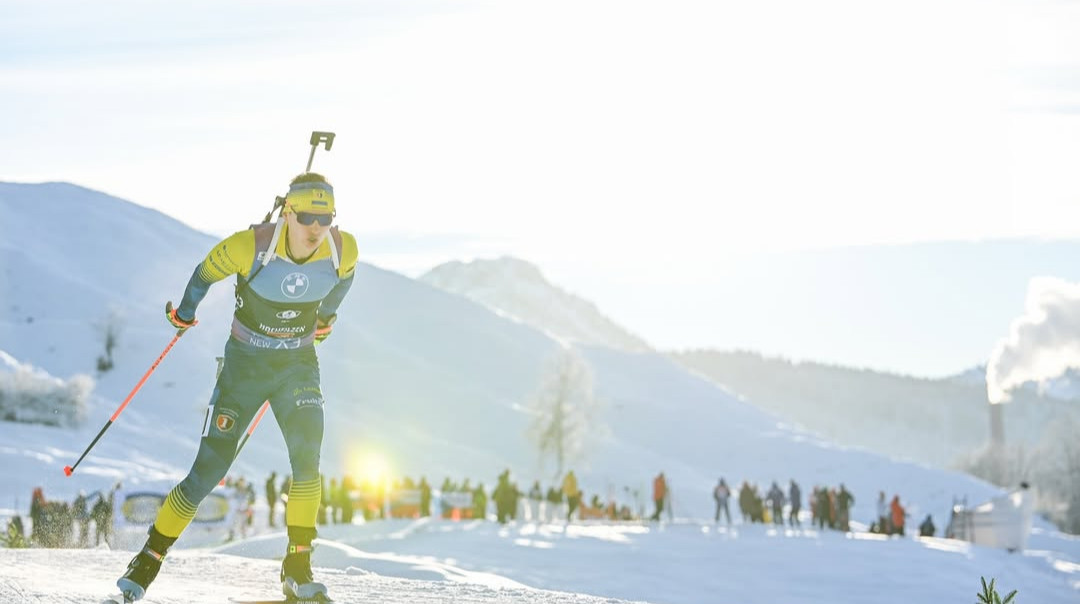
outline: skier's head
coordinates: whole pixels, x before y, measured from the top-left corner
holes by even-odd
[[[295,213],[334,214],[335,210],[333,188],[323,175],[311,172],[307,172],[296,177],[290,182],[290,187],[285,202],[284,213]]]

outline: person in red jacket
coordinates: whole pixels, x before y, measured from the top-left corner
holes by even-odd
[[[890,505],[891,518],[892,522],[893,534],[904,535],[904,530],[905,508],[900,504],[899,495],[894,495]]]
[[[653,485],[653,498],[655,507],[655,511],[651,518],[654,521],[659,521],[664,508],[664,503],[667,496],[667,486],[663,471],[654,478]]]

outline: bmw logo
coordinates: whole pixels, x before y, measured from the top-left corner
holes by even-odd
[[[302,273],[291,273],[285,277],[282,282],[281,289],[282,293],[287,297],[293,299],[302,297],[308,289],[309,285],[309,281],[306,275]]]

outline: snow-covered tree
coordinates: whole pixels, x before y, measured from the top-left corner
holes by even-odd
[[[1061,529],[1074,534],[1080,534],[1080,443],[1076,438],[1080,425],[1074,418],[1064,418],[1049,430],[1038,452],[1040,463],[1036,484],[1039,488],[1041,498],[1046,499],[1045,507],[1049,508],[1049,516]]]
[[[80,374],[66,380],[59,379],[26,365],[16,365],[9,371],[0,371],[0,421],[9,421],[71,427],[81,424],[85,419],[87,412],[87,400],[94,386],[93,378]]]
[[[581,460],[585,452],[588,437],[599,432],[598,419],[599,401],[595,398],[592,373],[585,361],[573,347],[565,347],[548,360],[538,388],[527,407],[532,415],[527,432],[530,439],[536,446],[542,463],[551,457],[555,463],[555,478],[561,477],[569,464]]]

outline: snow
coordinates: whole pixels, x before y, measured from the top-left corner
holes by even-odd
[[[995,577],[1001,589],[1020,589],[1019,602],[1075,603],[1080,586],[1080,541],[1042,534],[1033,536],[1038,545],[1059,548],[1057,552],[1037,548],[1017,555],[937,538],[893,538],[808,530],[781,530],[760,525],[727,527],[699,521],[680,521],[658,525],[593,523],[571,524],[460,522],[421,519],[381,521],[355,525],[322,527],[313,560],[317,575],[337,601],[361,603],[464,602],[616,603],[626,601],[681,604],[708,602],[973,602],[980,576]],[[216,548],[181,549],[170,556],[145,600],[148,604],[221,602],[227,597],[263,597],[276,595],[277,561],[287,542],[282,532],[271,532]],[[116,590],[111,586],[132,553],[105,550],[0,550],[0,601],[61,602],[95,601]],[[55,580],[62,568],[64,581]]]
[[[586,495],[611,493],[635,510],[645,506],[650,478],[663,469],[674,489],[674,522],[660,524],[549,524],[394,520],[323,528],[313,564],[341,602],[612,602],[624,600],[668,604],[715,602],[972,602],[981,576],[994,577],[1004,590],[1019,589],[1019,602],[1076,602],[1080,597],[1080,543],[1038,520],[1027,551],[1011,554],[942,539],[874,538],[858,530],[873,517],[876,492],[899,493],[915,524],[928,512],[943,527],[954,496],[976,504],[1002,491],[971,477],[830,443],[788,425],[658,354],[579,345],[606,406],[586,458],[573,466]],[[166,491],[190,466],[233,304],[230,284],[217,284],[199,310],[200,325],[186,334],[70,479],[63,475],[173,336],[161,316],[165,300],[177,299],[194,266],[215,241],[159,213],[70,185],[0,185],[0,216],[22,211],[26,225],[0,240],[0,372],[27,364],[58,378],[90,372],[102,345],[94,324],[119,306],[124,321],[112,371],[98,377],[86,424],[74,429],[0,422],[0,517],[26,512],[32,488],[42,485],[47,498],[71,500],[78,491],[106,490],[119,480],[126,489]],[[490,486],[505,467],[524,490],[536,478],[546,487],[553,472],[540,465],[523,435],[528,422],[522,406],[539,382],[541,368],[560,343],[527,325],[507,319],[472,301],[364,263],[331,338],[319,348],[328,418],[322,465],[328,476],[356,473],[369,453],[386,459],[393,477],[467,478]],[[221,602],[229,595],[275,595],[277,564],[286,544],[283,534],[260,530],[244,541],[221,545],[222,533],[187,532],[148,595],[148,602]],[[799,480],[805,495],[813,485],[846,485],[856,496],[853,533],[778,530],[762,526],[713,526],[711,487],[721,475],[730,483]],[[94,602],[107,595],[141,539],[141,527],[117,539],[118,551],[0,550],[0,601]],[[281,436],[269,415],[233,467],[259,486],[270,471],[288,471]],[[99,246],[84,233],[109,234]]]

